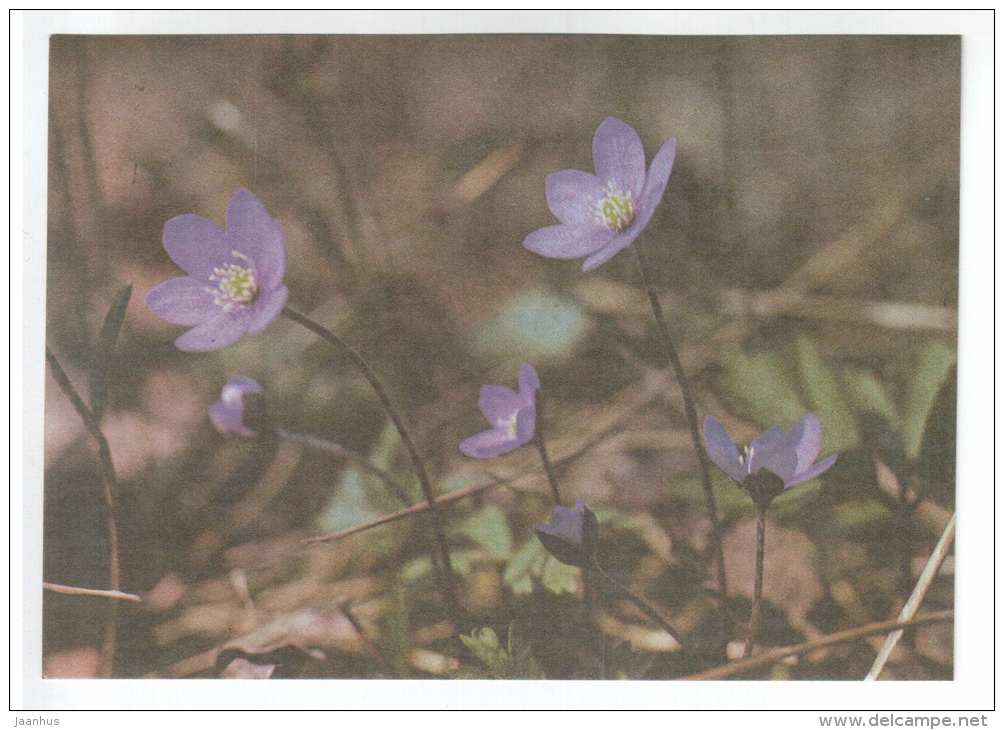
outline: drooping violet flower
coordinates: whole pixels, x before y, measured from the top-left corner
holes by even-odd
[[[485,385],[480,389],[479,407],[486,419],[492,424],[492,428],[461,441],[460,449],[465,455],[480,459],[490,458],[510,452],[532,440],[535,434],[536,420],[536,392],[540,386],[538,375],[531,365],[525,363],[520,366],[519,391],[515,392],[508,387],[497,385]]]
[[[522,245],[529,250],[549,258],[572,259],[587,257],[582,269],[589,271],[601,265],[632,243],[647,225],[662,197],[670,176],[676,152],[676,137],[663,143],[646,174],[644,149],[637,130],[619,119],[608,117],[598,126],[593,139],[594,174],[577,170],[562,170],[548,175],[545,181],[545,193],[550,210],[561,223],[540,229],[528,235]]]
[[[560,562],[575,566],[590,566],[594,561],[596,546],[598,538],[598,522],[596,516],[582,500],[578,500],[573,508],[558,506],[553,508],[549,522],[536,526],[535,531],[545,548]]]
[[[175,340],[175,345],[182,351],[209,351],[223,348],[237,342],[245,333],[258,334],[280,314],[288,299],[288,289],[283,283],[286,266],[286,252],[281,228],[258,199],[246,189],[240,189],[233,196],[226,211],[226,231],[221,231],[210,221],[198,215],[186,214],[172,218],[164,225],[163,242],[169,257],[189,275],[171,279],[156,286],[146,295],[146,304],[151,311],[168,322],[194,327]]]
[[[219,432],[226,434],[235,434],[247,437],[254,437],[263,424],[265,415],[263,389],[259,383],[250,377],[237,375],[231,378],[222,389],[220,400],[210,406],[209,411],[210,419]]]
[[[822,446],[822,430],[818,417],[809,412],[788,432],[775,425],[755,439],[741,454],[721,423],[709,415],[704,421],[704,435],[709,459],[756,499],[762,497],[768,501],[785,489],[817,477],[833,466],[837,458],[836,453],[815,464]],[[770,485],[760,475],[765,471],[775,476]]]

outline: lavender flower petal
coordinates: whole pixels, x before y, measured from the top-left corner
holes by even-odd
[[[535,253],[549,258],[574,259],[589,255],[601,248],[615,236],[614,232],[600,226],[592,225],[583,225],[573,226],[560,224],[545,227],[530,233],[523,242],[523,247]]]
[[[778,426],[773,426],[753,440],[750,445],[750,471],[756,471],[762,466],[760,462],[762,455],[766,455],[776,448],[784,444],[786,436],[786,432]]]
[[[673,137],[662,145],[656,154],[649,168],[642,193],[639,197],[636,224],[640,221],[641,228],[647,225],[655,209],[662,200],[674,164],[677,144],[677,138]]]
[[[749,449],[748,461],[743,464],[735,447],[725,430],[715,419],[708,417],[705,421],[704,430],[709,458],[735,481],[745,488],[756,499],[770,501],[779,491],[766,488],[764,469],[778,478],[785,489],[817,477],[831,467],[836,461],[836,455],[832,455],[817,464],[812,463],[821,451],[822,431],[818,418],[809,412],[788,433],[775,425],[754,440]]]
[[[785,485],[789,487],[800,484],[815,478],[831,468],[837,460],[837,454],[833,454],[806,470],[796,474],[791,482]]]
[[[616,236],[602,248],[587,258],[583,265],[582,270],[586,272],[593,270],[612,258],[618,253],[631,244],[641,233],[642,227],[631,226],[628,230],[623,233]]]
[[[535,370],[529,364],[523,363],[520,368],[519,389],[518,393],[505,386],[495,385],[483,385],[479,394],[479,407],[486,419],[492,424],[493,428],[465,439],[459,447],[463,453],[474,458],[489,458],[509,452],[529,442],[534,437],[536,421],[536,407],[535,398],[540,382]]]
[[[248,334],[259,334],[281,313],[287,302],[289,293],[287,287],[283,285],[278,288],[260,295],[254,306],[253,311],[248,322]]]
[[[645,161],[644,148],[640,137],[634,128],[619,119],[608,117],[600,125],[596,131],[593,142],[593,152],[594,166],[598,177],[605,182],[612,182],[622,191],[631,193],[636,202],[640,197],[645,183]]]
[[[511,452],[522,445],[509,438],[507,432],[497,429],[492,429],[472,436],[461,442],[460,449],[464,454],[473,458],[482,459],[491,458]]]
[[[759,460],[759,467],[767,470],[776,475],[787,484],[795,477],[798,464],[797,455],[793,448],[786,447],[776,448],[762,455]],[[756,473],[758,469],[750,473]]]
[[[183,270],[194,278],[208,282],[216,267],[230,258],[233,247],[222,232],[210,221],[200,216],[192,214],[184,214],[169,219],[165,224],[163,234],[163,244],[169,256]]]
[[[707,453],[712,462],[734,480],[742,481],[745,476],[745,470],[740,458],[739,451],[722,424],[715,417],[707,416],[704,422],[704,434]]]
[[[265,289],[272,289],[280,284],[285,274],[286,264],[286,256],[281,227],[270,215],[259,199],[246,189],[242,188],[233,195],[226,212],[226,236],[232,248],[240,251],[249,257],[254,263],[259,285]]]
[[[176,347],[186,351],[205,351],[219,349],[235,342],[245,333],[258,334],[280,314],[288,298],[288,289],[282,284],[286,263],[285,248],[280,228],[257,198],[247,190],[241,189],[233,196],[226,212],[227,230],[223,233],[208,219],[189,214],[174,217],[165,224],[163,240],[168,254],[191,278],[165,282],[148,293],[146,300],[150,309],[167,321],[196,327],[175,340]]]
[[[519,446],[527,443],[533,439],[535,433],[536,423],[536,406],[531,404],[519,410],[516,415],[516,429],[515,440]]]
[[[520,365],[519,386],[519,392],[521,397],[525,400],[532,402],[535,397],[536,390],[540,389],[540,379],[534,368],[529,363],[524,363]]]
[[[797,466],[796,473],[804,472],[810,468],[819,454],[822,446],[822,431],[820,422],[814,414],[808,413],[801,420],[795,430],[797,434],[797,442],[794,448],[797,456]]]
[[[635,210],[635,218],[631,225],[622,233],[617,235],[602,248],[590,256],[583,264],[583,271],[591,271],[607,261],[634,242],[650,221],[658,205],[662,198],[672,170],[676,149],[676,138],[674,137],[662,145],[653,161],[645,181],[643,191],[638,198]]]
[[[249,315],[244,311],[230,313],[221,311],[209,319],[190,330],[175,340],[175,346],[182,351],[191,352],[204,352],[223,348],[235,343],[247,332]]]
[[[523,399],[515,392],[508,387],[497,385],[483,385],[479,392],[479,407],[482,413],[488,421],[495,425],[501,421],[510,419],[519,409],[523,404]]]
[[[549,208],[556,218],[566,225],[585,225],[592,226],[603,225],[597,221],[597,204],[604,196],[604,183],[593,174],[577,170],[563,170],[548,175],[545,181],[545,192]]]
[[[178,277],[161,283],[148,292],[145,299],[146,306],[161,318],[173,324],[184,325],[196,325],[206,320],[213,311],[213,296],[210,292],[207,284],[190,277]]]
[[[251,396],[259,396],[264,392],[264,388],[255,380],[246,376],[233,376],[224,386],[221,391],[221,399],[209,407],[210,420],[221,433],[234,433],[244,436],[254,436],[254,430],[245,423],[245,398]],[[263,408],[259,407],[259,413],[253,414],[260,418],[263,416]]]

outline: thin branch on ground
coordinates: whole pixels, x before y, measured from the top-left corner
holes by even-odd
[[[956,519],[954,513],[943,533],[931,554],[910,596],[899,615],[899,620],[907,622],[915,615],[949,552],[955,535]],[[866,676],[864,681],[874,681],[879,677],[894,648],[904,633],[903,629],[899,628],[890,633],[879,652],[872,667]]]
[[[771,649],[754,657],[729,663],[691,675],[679,678],[683,680],[711,680],[722,679],[770,666],[790,657],[803,655],[821,649],[852,642],[871,636],[909,627],[916,627],[951,621],[954,617],[954,610],[945,610],[916,616],[910,621],[895,620],[878,622],[831,634],[803,643]]]
[[[142,598],[138,595],[124,592],[117,590],[107,590],[86,588],[71,586],[48,582],[43,582],[43,589],[58,593],[67,595],[88,596],[136,602],[142,602]]]

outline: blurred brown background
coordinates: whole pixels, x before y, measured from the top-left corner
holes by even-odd
[[[553,222],[543,195],[545,174],[565,167],[591,170],[590,141],[601,119],[616,115],[639,129],[649,159],[663,140],[677,135],[680,148],[665,200],[642,237],[674,331],[698,387],[702,413],[714,413],[743,438],[814,408],[827,427],[827,449],[847,452],[826,484],[780,516],[767,581],[775,642],[889,617],[937,537],[940,511],[903,534],[901,517],[879,493],[868,414],[885,416],[885,433],[906,431],[914,375],[932,359],[954,359],[958,258],[959,40],[953,37],[277,36],[53,37],[51,41],[47,340],[82,391],[104,313],[121,285],[135,286],[119,348],[104,425],[119,473],[125,589],[148,597],[142,608],[124,608],[116,673],[122,676],[213,674],[214,648],[266,628],[326,653],[305,671],[321,676],[369,676],[378,669],[356,631],[331,607],[350,599],[375,637],[406,633],[404,668],[421,676],[450,671],[450,656],[439,646],[433,590],[398,570],[426,553],[420,527],[406,522],[288,558],[298,536],[348,526],[399,507],[343,463],[298,447],[224,439],[211,429],[205,411],[231,373],[248,374],[264,384],[277,419],[292,429],[337,440],[409,474],[376,401],[348,362],[285,320],[216,354],[184,354],[171,345],[182,329],[160,321],[142,305],[149,288],[178,273],[161,246],[162,225],[175,214],[195,212],[219,223],[235,189],[248,186],[284,226],[292,303],[338,331],[373,362],[412,425],[442,490],[475,484],[484,466],[503,476],[537,467],[529,449],[483,466],[459,455],[458,441],[482,428],[476,390],[484,381],[514,385],[519,362],[531,361],[541,374],[547,406],[546,431],[558,458],[586,450],[561,466],[566,492],[627,517],[610,561],[690,626],[699,628],[707,610],[699,591],[706,528],[675,384],[660,369],[659,347],[632,257],[623,254],[587,276],[576,263],[541,259],[519,245],[528,232]],[[74,411],[49,378],[46,399],[45,578],[74,585],[107,584],[100,484],[91,446]],[[505,570],[547,508],[544,481],[536,475],[453,511],[454,524],[500,505],[511,543],[485,558],[482,538],[454,537],[470,553],[464,593],[485,624],[570,612],[567,590],[544,590],[556,604],[530,605]],[[104,614],[93,599],[46,595],[44,642],[49,676],[90,672]],[[954,400],[944,394],[933,404],[941,451],[892,448],[883,458],[943,512],[951,509]],[[924,630],[903,652],[895,677],[951,677],[950,626]],[[739,595],[749,595],[750,513],[722,483],[731,584]],[[635,616],[611,609],[602,630],[658,655],[660,636]],[[809,670],[809,676],[860,676],[871,659],[861,648]],[[546,647],[537,649],[551,677],[581,671]],[[933,600],[952,606],[950,575]],[[393,617],[404,601],[407,630]]]

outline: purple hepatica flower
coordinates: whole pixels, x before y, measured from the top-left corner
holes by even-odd
[[[479,406],[486,419],[492,424],[493,428],[465,439],[460,445],[461,452],[471,457],[481,459],[490,458],[510,452],[532,440],[536,424],[536,392],[540,386],[538,375],[531,365],[524,363],[520,368],[518,393],[504,386],[494,385],[481,386],[479,400]]]
[[[621,120],[609,117],[597,129],[593,141],[595,175],[577,170],[564,170],[548,175],[544,184],[549,209],[562,223],[534,231],[522,242],[525,248],[546,257],[564,259],[587,257],[582,270],[589,271],[601,265],[632,243],[647,225],[662,197],[670,176],[676,152],[676,137],[666,141],[658,151],[646,173],[644,148],[636,130]]]
[[[535,532],[547,550],[560,562],[575,566],[588,566],[593,562],[598,538],[598,522],[596,516],[583,501],[578,500],[573,508],[554,506],[549,523],[536,526]]]
[[[288,299],[288,289],[283,283],[286,265],[286,254],[281,227],[269,215],[262,203],[248,190],[240,189],[233,196],[226,211],[226,231],[220,231],[211,221],[193,214],[180,215],[168,220],[164,227],[163,242],[168,254],[188,275],[163,282],[148,293],[145,304],[156,314],[170,323],[195,326],[176,340],[175,345],[183,351],[209,351],[223,348],[237,342],[245,333],[258,334],[280,314]]]
[[[749,492],[756,499],[760,494],[768,501],[783,490],[819,476],[833,465],[838,457],[834,454],[819,462],[814,463],[820,452],[822,443],[822,432],[820,422],[814,414],[808,412],[788,433],[775,425],[755,439],[741,454],[720,422],[709,416],[704,421],[704,435],[709,458],[732,479]],[[778,478],[766,480],[760,476],[764,470]]]
[[[221,400],[211,405],[209,409],[210,419],[219,432],[226,434],[235,434],[253,438],[264,423],[264,389],[256,380],[245,376],[233,376],[221,390]]]

